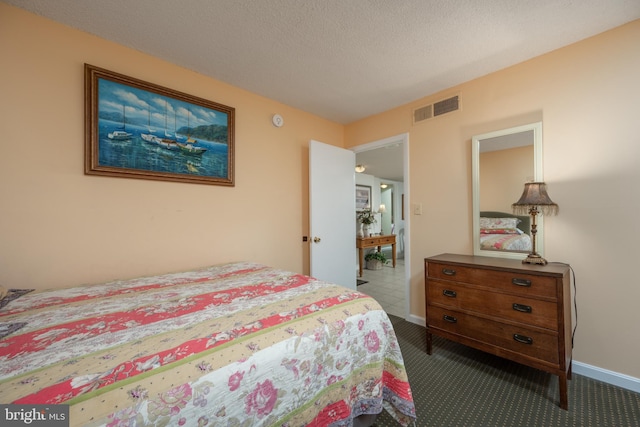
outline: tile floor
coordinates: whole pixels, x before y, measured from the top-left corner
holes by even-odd
[[[362,292],[372,297],[378,301],[387,313],[403,318],[406,318],[405,307],[405,267],[403,259],[398,259],[394,268],[390,262],[380,270],[373,270],[363,269],[363,276],[358,279],[369,281],[368,283],[357,286],[358,291]]]

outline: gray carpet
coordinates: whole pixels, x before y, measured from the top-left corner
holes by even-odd
[[[434,336],[432,356],[426,354],[425,328],[390,315],[403,355],[412,388],[417,415],[416,427],[477,426],[487,427],[494,426],[524,427],[533,426],[608,426],[615,427],[640,426],[640,394],[579,375],[573,374],[568,386],[569,411],[559,409],[558,381],[556,376],[510,361]],[[399,426],[384,410],[375,423],[376,427]]]

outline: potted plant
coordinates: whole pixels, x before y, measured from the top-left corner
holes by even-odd
[[[378,270],[382,268],[382,266],[388,262],[386,255],[382,252],[374,251],[375,252],[368,253],[365,257],[366,264],[366,268],[372,270]]]
[[[362,225],[363,237],[370,237],[370,228],[371,224],[375,223],[376,221],[375,213],[369,209],[361,211],[357,214],[357,219]]]

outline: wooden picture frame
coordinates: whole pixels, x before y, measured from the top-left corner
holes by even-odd
[[[85,63],[85,174],[229,186],[234,186],[234,143],[235,109],[230,107],[90,65]]]
[[[371,209],[371,200],[372,188],[371,186],[361,185],[356,184],[355,197],[356,207],[356,211],[360,211],[364,210]]]

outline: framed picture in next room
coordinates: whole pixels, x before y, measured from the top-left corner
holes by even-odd
[[[359,211],[371,208],[371,198],[372,186],[360,185],[356,184],[356,211]]]

